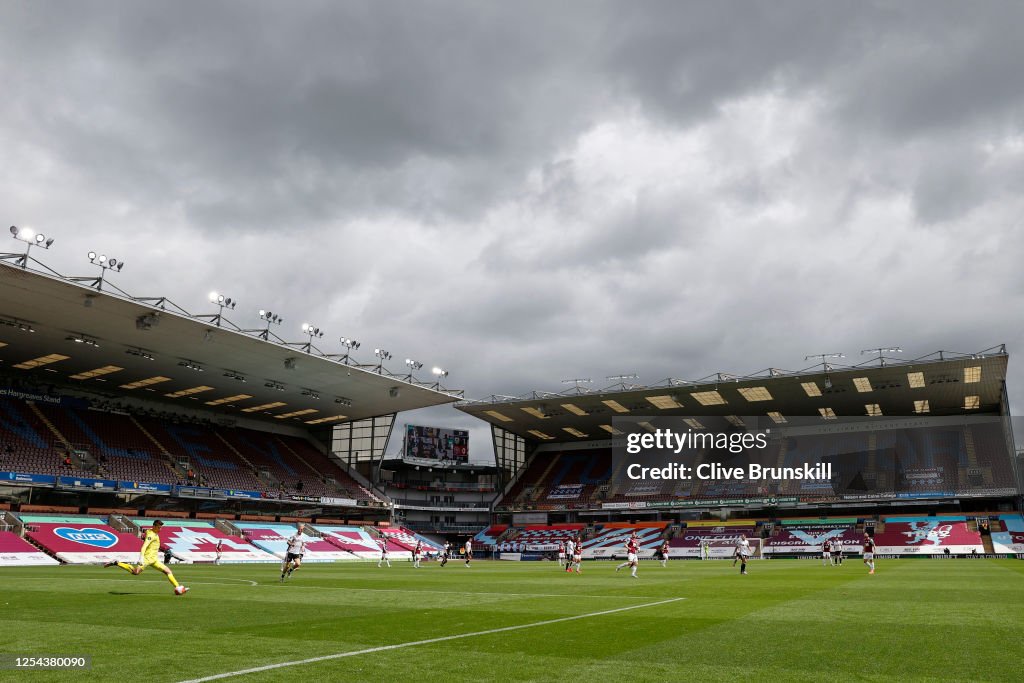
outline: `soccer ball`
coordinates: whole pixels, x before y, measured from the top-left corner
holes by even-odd
[[[175,587],[174,592],[177,595],[183,595],[186,593],[187,589],[186,587],[182,585],[177,585],[179,586]]]

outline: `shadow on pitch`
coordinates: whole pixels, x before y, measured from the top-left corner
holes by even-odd
[[[148,595],[151,593],[137,592],[110,591],[108,593],[111,595],[121,596],[138,595]]]

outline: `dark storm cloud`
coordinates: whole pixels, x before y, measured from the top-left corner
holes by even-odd
[[[0,118],[0,197],[13,223],[30,223],[60,238],[46,261],[77,275],[87,249],[110,250],[129,262],[117,281],[131,292],[167,295],[200,312],[208,290],[217,288],[243,301],[234,318],[247,327],[259,306],[285,313],[290,340],[304,319],[329,330],[328,351],[341,334],[407,356],[451,368],[450,382],[473,396],[562,389],[561,379],[639,372],[642,381],[804,366],[804,354],[903,344],[908,356],[942,348],[966,351],[1005,340],[1015,352],[1022,340],[1021,212],[1024,177],[1024,49],[1017,35],[1024,11],[1017,3],[550,3],[219,3],[9,4],[0,9],[0,74],[6,87]],[[445,408],[423,418],[462,426],[468,419]],[[1012,401],[1024,400],[1011,374]]]
[[[232,11],[228,5],[124,6],[115,17],[83,6],[36,16],[13,10],[7,24],[14,38],[6,52],[9,65],[43,76],[42,81],[25,78],[19,92],[20,124],[63,142],[56,151],[71,164],[92,166],[99,182],[116,186],[143,179],[151,182],[135,190],[150,200],[158,190],[183,202],[191,218],[210,228],[260,229],[260,218],[306,220],[367,210],[405,208],[416,213],[474,214],[562,135],[585,122],[593,107],[605,100],[598,73],[576,74],[563,57],[578,49],[588,53],[595,38],[589,27],[578,28],[570,12],[548,9],[538,25],[497,6],[483,12],[467,4],[442,5],[361,3],[308,5],[305,12],[277,3],[260,3]],[[138,158],[124,160],[122,146],[133,149]],[[431,184],[431,176],[441,176],[441,186]]]

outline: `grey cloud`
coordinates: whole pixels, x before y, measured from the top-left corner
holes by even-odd
[[[0,8],[0,74],[8,88],[0,120],[0,200],[15,222],[30,222],[59,238],[45,260],[77,275],[88,249],[116,250],[129,264],[116,280],[132,292],[165,294],[200,312],[208,289],[220,288],[241,300],[240,323],[264,305],[285,314],[290,339],[304,319],[343,335],[451,368],[450,382],[473,396],[562,388],[561,379],[639,372],[643,381],[804,365],[804,354],[902,343],[910,356],[942,347],[963,350],[1004,341],[1019,349],[1024,285],[1018,262],[1024,154],[1018,5],[938,3],[663,3],[629,9],[605,3],[488,4],[264,3],[239,8],[225,3],[88,5],[14,4]],[[461,426],[466,418],[446,408],[423,418]],[[1009,383],[1014,406],[1024,400],[1015,374]]]

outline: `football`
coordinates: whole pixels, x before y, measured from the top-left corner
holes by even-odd
[[[174,588],[174,593],[177,595],[183,595],[187,592],[188,588],[182,585],[179,585]]]

